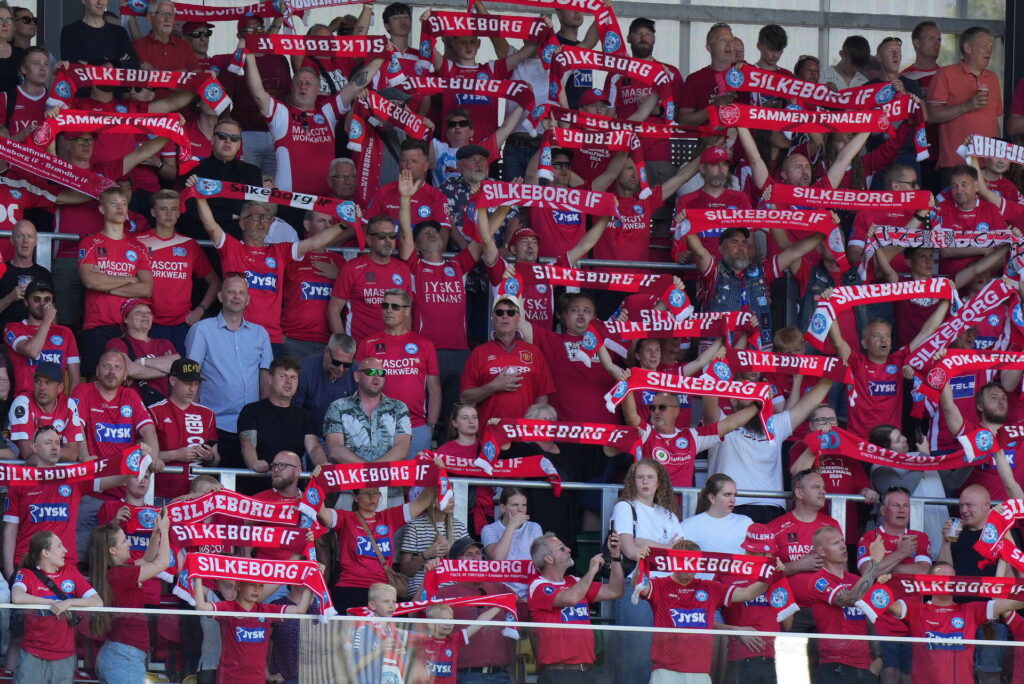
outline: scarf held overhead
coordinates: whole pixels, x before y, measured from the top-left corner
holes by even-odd
[[[226,489],[209,492],[195,499],[173,501],[166,506],[171,525],[197,523],[217,514],[264,524],[295,525],[300,523],[299,512],[296,504],[286,503],[273,503],[257,499]]]
[[[607,424],[587,423],[574,423],[526,419],[503,420],[493,428],[503,441],[501,445],[513,442],[523,442],[546,441],[598,445],[610,445],[615,446],[625,453],[632,453],[640,444],[640,439],[636,429],[627,426]]]
[[[538,573],[531,560],[478,560],[441,558],[434,569],[424,574],[423,591],[427,599],[435,598],[439,587],[448,583],[479,582],[518,583],[526,584]]]
[[[726,352],[726,361],[731,368],[742,371],[751,371],[765,373],[785,373],[808,376],[830,378],[837,382],[852,384],[851,370],[836,356],[785,354],[730,348]]]
[[[662,291],[666,285],[672,285],[672,276],[663,274],[617,273],[606,273],[555,265],[532,263],[530,267],[536,279],[545,281],[554,286],[578,287],[632,293],[649,292],[653,293]]]
[[[23,487],[32,486],[42,483],[68,483],[88,481],[101,477],[131,473],[137,476],[143,464],[141,454],[137,447],[133,446],[126,449],[119,459],[97,458],[86,462],[52,467],[38,467],[8,464],[0,464],[0,484],[10,487]],[[148,462],[144,467],[148,468]]]
[[[444,469],[439,469],[434,463],[414,460],[393,461],[395,462],[340,464],[322,466],[319,476],[311,480],[304,492],[298,509],[313,520],[324,501],[326,494],[368,487],[411,487],[415,486],[428,487],[447,485],[448,479]],[[441,491],[437,496],[441,500]]]
[[[864,132],[885,133],[891,129],[891,119],[885,112],[878,110],[825,112],[815,112],[789,108],[782,109],[738,104],[708,107],[709,126],[732,128],[737,127],[798,133]]]
[[[419,455],[431,457],[441,456],[449,476],[478,478],[483,476],[501,479],[521,479],[546,478],[549,482],[555,497],[561,496],[562,481],[557,469],[547,457],[540,455],[500,459],[495,460],[489,464],[489,469],[482,466],[477,459],[471,459],[439,452],[424,451]]]
[[[421,40],[419,48],[420,60],[416,66],[429,67],[433,60],[435,42],[438,36],[461,36],[496,37],[519,40],[526,42],[540,42],[541,38],[550,30],[540,17],[524,17],[434,10],[421,25]]]
[[[612,193],[572,188],[513,183],[485,180],[480,185],[480,189],[473,197],[467,210],[485,209],[501,206],[515,206],[538,207],[570,211],[579,211],[588,215],[607,216],[615,216],[618,212],[617,200]]]
[[[917,210],[929,210],[932,196],[929,191],[879,191],[848,189],[834,189],[806,186],[797,186],[773,183],[770,201],[774,204],[783,204],[854,210],[870,209]]]
[[[556,10],[576,11],[592,15],[594,19],[600,42],[603,52],[626,57],[627,53],[618,20],[610,4],[601,0],[492,0],[492,1],[539,8],[547,11]],[[542,62],[546,68],[550,62],[551,52],[541,51]],[[469,0],[467,9],[472,9],[477,0]]]
[[[77,90],[90,85],[158,88],[193,91],[218,115],[225,111],[232,103],[225,90],[216,77],[204,72],[123,69],[111,67],[78,65],[71,65],[66,69],[58,70],[53,86],[46,102],[47,107],[68,108]]]
[[[533,91],[528,83],[522,80],[461,78],[426,77],[414,76],[404,81],[401,87],[419,95],[429,95],[444,93],[470,94],[487,97],[495,97],[513,101],[522,108],[535,126],[539,123],[540,110],[535,108],[535,97]]]
[[[604,149],[629,152],[630,157],[634,164],[640,186],[639,199],[645,199],[653,193],[648,183],[646,168],[641,145],[638,138],[634,133],[624,130],[595,131],[556,127],[547,130],[543,136],[538,165],[538,177],[551,181],[555,176],[552,164],[552,153],[553,147],[582,150],[587,149]]]
[[[737,91],[750,92],[797,101],[806,104],[841,110],[868,110],[885,105],[899,97],[895,87],[889,82],[862,86],[836,91],[823,84],[809,82],[787,75],[780,71],[768,71],[749,64],[742,64],[715,75],[720,92]]]
[[[252,53],[263,53],[279,55],[323,56],[370,59],[383,56],[391,51],[390,42],[387,36],[376,35],[352,36],[303,36],[261,33],[245,36],[245,49]]]
[[[640,310],[641,321],[612,320],[605,323],[605,328],[609,336],[624,340],[649,338],[682,337],[688,338],[699,337],[723,337],[728,331],[751,327],[756,331],[756,319],[748,312],[709,312],[696,314],[688,318],[681,320],[674,316],[670,312],[651,309]]]
[[[568,46],[556,46],[557,51],[551,60],[551,66],[548,97],[550,101],[557,102],[564,86],[563,81],[566,75],[573,71],[584,69],[598,70],[625,77],[651,87],[657,91],[665,122],[675,122],[675,104],[672,99],[671,86],[673,78],[671,72],[658,62],[604,53],[584,48]]]
[[[976,464],[991,457],[999,448],[991,432],[987,430],[977,430],[963,437],[969,437],[980,443],[980,448],[972,454],[963,450],[943,455],[935,455],[920,453],[901,453],[875,445],[867,440],[841,428],[835,428],[827,433],[813,432],[804,437],[804,444],[817,457],[824,455],[842,456],[863,462],[917,471],[947,470]]]

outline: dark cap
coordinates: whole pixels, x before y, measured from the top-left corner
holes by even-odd
[[[643,17],[638,17],[631,22],[628,29],[628,33],[632,33],[637,30],[643,28],[647,28],[652,32],[656,32],[655,23],[653,20]]]
[[[204,28],[214,28],[214,25],[208,22],[202,21],[198,21],[196,22],[187,22],[182,25],[181,32],[183,36],[187,36],[191,32],[200,30]]]
[[[413,234],[414,240],[418,238],[423,229],[434,228],[439,232],[443,229],[439,222],[432,220],[426,220],[416,224],[413,228]]]
[[[175,360],[171,367],[169,375],[182,381],[191,382],[201,380],[201,369],[200,364],[193,360],[182,357]]]
[[[450,547],[447,558],[452,559],[456,559],[473,546],[479,547],[483,551],[483,545],[469,536],[465,536],[455,541]]]
[[[409,102],[412,98],[410,93],[402,89],[391,87],[387,87],[377,91],[378,94],[388,100],[397,100],[404,104]]]
[[[719,244],[731,238],[737,234],[741,234],[746,238],[750,238],[750,231],[744,227],[731,227],[724,230],[719,237]]]
[[[36,292],[41,291],[49,292],[54,295],[55,291],[53,285],[48,281],[37,279],[33,279],[27,286],[24,295],[26,297]]]
[[[63,370],[59,364],[51,361],[44,361],[35,365],[34,369],[33,376],[42,376],[54,382],[63,382]]]
[[[482,156],[486,159],[490,157],[489,152],[484,146],[474,144],[470,144],[459,148],[456,154],[456,160],[463,160],[476,155]]]

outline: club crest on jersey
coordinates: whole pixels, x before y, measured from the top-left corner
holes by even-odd
[[[597,346],[597,337],[593,332],[587,331],[583,336],[580,343],[580,347],[585,351],[592,352]]]
[[[69,595],[73,593],[75,589],[75,581],[71,579],[66,579],[61,582],[60,588],[62,592]]]
[[[976,230],[980,232],[987,231],[991,228],[987,222],[979,222],[976,226]]]
[[[122,104],[120,104],[115,106],[115,111],[119,113],[128,113],[128,107]]]
[[[51,335],[50,339],[50,343],[56,346],[62,346],[64,342],[64,338],[60,335]]]
[[[745,76],[740,69],[733,67],[726,72],[725,81],[728,86],[734,89],[741,87],[745,81]]]
[[[270,268],[276,268],[277,264],[275,258],[267,256],[265,260],[265,264]]]
[[[681,449],[686,449],[690,446],[688,440],[684,437],[679,437],[675,443],[676,448]]]
[[[67,497],[71,496],[73,490],[72,489],[71,485],[67,484],[61,484],[58,489],[58,493],[60,496]]]
[[[424,205],[417,208],[417,213],[420,217],[425,219],[430,217],[432,215],[432,211],[430,207]]]
[[[122,416],[127,418],[132,416],[133,412],[133,408],[129,405],[122,405],[120,408],[120,413]]]
[[[391,277],[393,284],[400,286],[404,284],[404,280],[400,274],[394,273]]]
[[[898,371],[898,367],[894,364],[888,364],[885,368],[885,372],[890,375],[895,375]]]
[[[695,593],[695,597],[697,601],[704,602],[708,600],[709,596],[707,592],[703,590],[699,590]]]
[[[443,270],[444,274],[449,277],[453,277],[457,274],[454,268],[450,266],[446,266]]]
[[[962,617],[956,616],[951,621],[952,626],[957,629],[962,629],[965,625],[965,621]]]
[[[138,511],[137,518],[139,524],[146,529],[153,529],[159,513],[155,509],[146,508]]]
[[[548,290],[548,286],[545,284],[539,284],[535,285],[535,290],[540,294],[545,294]]]
[[[125,258],[130,262],[134,262],[138,260],[138,255],[136,251],[132,250],[127,250],[125,253]]]
[[[382,524],[376,526],[374,531],[377,536],[386,536],[390,532],[389,526]]]
[[[318,113],[313,115],[313,121],[318,125],[323,125],[326,121],[325,117],[321,114]]]
[[[419,350],[418,344],[413,343],[406,344],[404,349],[407,354],[416,354]]]
[[[777,609],[786,606],[789,602],[789,593],[784,587],[778,587],[772,591],[769,600],[771,606]]]
[[[876,589],[871,593],[870,600],[873,607],[877,609],[883,609],[889,606],[890,600],[890,596],[888,592],[882,589]]]

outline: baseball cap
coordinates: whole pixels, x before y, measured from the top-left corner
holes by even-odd
[[[187,36],[190,33],[205,28],[214,28],[214,25],[208,22],[203,22],[187,22],[182,25],[181,32],[183,36]]]
[[[140,305],[146,305],[153,309],[153,300],[146,298],[131,298],[126,300],[125,300],[121,307],[121,311],[122,319],[126,319],[133,309]]]
[[[199,363],[193,360],[182,357],[175,360],[171,367],[169,375],[183,381],[189,382],[201,380],[201,368]]]
[[[631,22],[628,29],[628,33],[632,33],[637,30],[643,28],[647,28],[652,32],[656,32],[655,23],[653,20],[645,17],[638,17]]]
[[[492,305],[492,312],[497,309],[498,305],[503,302],[505,302],[514,306],[521,312],[523,308],[520,299],[517,297],[512,295],[504,294],[496,297]]]
[[[406,91],[398,88],[388,87],[377,91],[379,95],[389,100],[397,100],[404,104],[409,102],[413,97]]]
[[[60,365],[51,361],[44,361],[37,364],[34,368],[33,376],[41,375],[55,382],[63,382],[63,371]]]
[[[418,238],[419,234],[426,228],[434,228],[440,232],[443,228],[439,222],[432,220],[426,220],[416,224],[413,228],[413,234],[414,240]]]
[[[700,163],[707,164],[716,164],[722,162],[726,162],[730,161],[730,154],[723,146],[714,145],[706,148],[701,152],[700,159]]]
[[[461,147],[456,153],[456,160],[463,160],[475,155],[483,156],[485,159],[489,158],[489,153],[487,149],[480,145],[471,144]]]
[[[505,246],[510,248],[514,245],[521,239],[529,237],[537,238],[539,242],[539,235],[530,228],[528,227],[521,227],[512,233],[508,238]]]
[[[53,294],[55,293],[53,285],[47,281],[38,279],[34,279],[27,285],[24,296],[26,297],[36,292],[43,291]]]
[[[603,90],[591,88],[582,93],[578,102],[578,107],[581,107],[597,103],[611,104],[610,100]]]
[[[455,541],[450,548],[447,557],[450,559],[456,559],[464,553],[470,548],[475,546],[483,550],[483,545],[469,536],[465,536]]]
[[[737,227],[726,228],[719,236],[719,242],[721,243],[731,238],[737,234],[742,234],[745,238],[750,238],[750,231],[744,227]]]
[[[744,541],[741,545],[742,549],[749,552],[775,554],[776,552],[776,546],[773,533],[767,525],[759,523],[753,523],[747,529],[746,537]]]

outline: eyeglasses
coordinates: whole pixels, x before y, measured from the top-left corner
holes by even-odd
[[[447,128],[451,129],[454,128],[468,128],[472,126],[471,122],[468,120],[462,119],[464,120],[452,120],[447,122]]]
[[[175,12],[168,12],[158,12],[154,13],[154,16],[164,19],[169,18],[173,19],[175,16]]]
[[[512,309],[497,309],[493,311],[494,315],[498,317],[514,317],[519,314],[518,310]]]
[[[189,37],[194,39],[202,37],[208,38],[212,36],[214,30],[208,29],[204,31],[199,30],[193,31],[186,34]]]
[[[391,233],[377,232],[379,233],[370,233],[368,236],[379,240],[396,240],[395,234]]]
[[[273,463],[269,466],[271,470],[282,470],[286,468],[298,468],[294,464],[284,463]]]
[[[336,179],[341,180],[351,181],[356,179],[356,174],[333,174],[328,177],[332,180]]]
[[[823,424],[838,425],[838,421],[837,417],[817,417],[810,421],[814,424]]]
[[[388,372],[384,369],[360,369],[359,372],[369,377],[385,377]]]
[[[563,169],[567,169],[571,168],[571,163],[566,161],[560,162],[553,162],[552,165],[553,168]]]
[[[37,18],[33,17],[29,17],[25,16],[26,17],[21,17],[16,20],[21,23],[28,25],[34,25],[38,22]]]
[[[239,219],[239,221],[243,221],[249,219],[257,223],[266,223],[268,224],[272,222],[274,217],[270,215],[260,214],[251,214],[246,216]]]
[[[409,308],[409,305],[402,304],[393,302],[382,302],[381,306],[383,310],[388,311],[398,311],[404,308]]]
[[[246,34],[259,33],[263,33],[263,26],[254,26],[252,27],[248,27],[241,30],[241,33]]]
[[[241,141],[242,137],[240,134],[232,134],[221,132],[215,132],[214,135],[218,140],[235,142],[236,143]]]
[[[7,17],[3,18],[0,18],[0,25],[4,25],[4,26],[13,24],[14,19]]]
[[[678,406],[674,406],[669,404],[652,404],[650,408],[651,412],[667,410],[670,408],[678,408]]]

